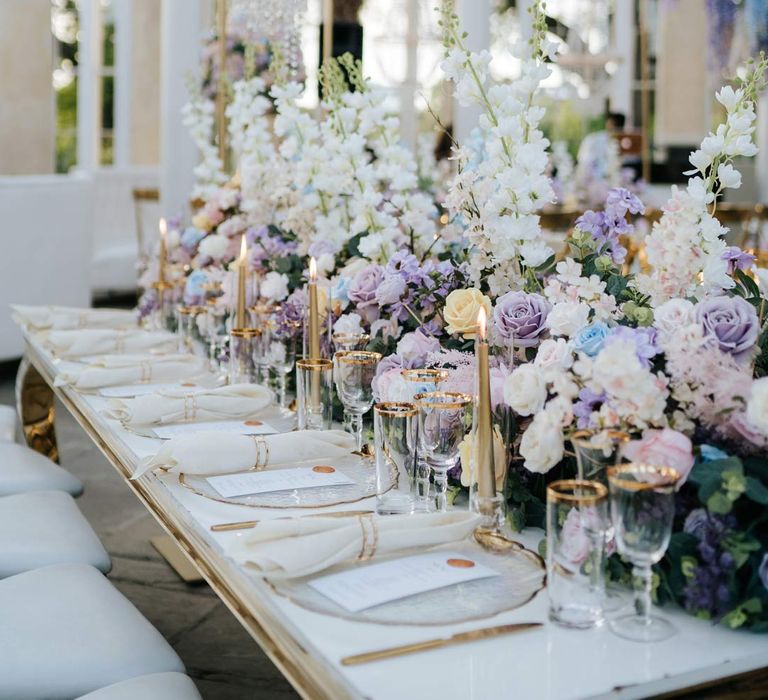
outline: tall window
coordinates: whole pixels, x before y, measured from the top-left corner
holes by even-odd
[[[100,165],[112,165],[114,161],[114,116],[115,50],[114,42],[115,34],[115,27],[112,0],[101,0],[102,44],[100,76],[100,127],[101,131],[100,144]]]
[[[52,77],[56,106],[55,166],[57,173],[67,173],[77,162],[77,85],[78,47],[77,40],[79,27],[77,6],[74,0],[52,0],[51,23],[54,45],[54,63]]]

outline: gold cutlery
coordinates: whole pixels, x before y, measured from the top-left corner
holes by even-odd
[[[517,623],[491,627],[454,634],[448,638],[441,638],[408,644],[345,657],[341,659],[341,664],[347,666],[360,664],[444,647],[462,643],[482,640],[508,634],[520,632],[541,627],[543,623]]]
[[[255,528],[259,521],[257,520],[248,520],[235,522],[215,524],[210,526],[210,530],[215,532],[230,531]],[[337,511],[326,513],[319,513],[303,516],[297,516],[300,518],[328,517],[332,518],[353,517],[370,514],[375,511],[369,510],[354,510],[352,511]],[[290,516],[275,519],[279,520],[294,519]]]

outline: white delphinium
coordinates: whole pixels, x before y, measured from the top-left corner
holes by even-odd
[[[446,202],[449,212],[466,220],[468,239],[473,246],[472,273],[476,283],[484,276],[493,295],[521,284],[525,268],[535,268],[545,263],[553,252],[543,241],[537,210],[554,196],[550,181],[546,176],[548,142],[538,127],[545,112],[532,103],[540,83],[551,74],[546,62],[554,55],[555,45],[546,38],[546,21],[541,5],[537,2],[532,6],[533,37],[521,64],[521,77],[508,84],[493,84],[489,75],[490,55],[488,51],[473,53],[466,48],[456,17],[449,3],[444,3],[441,20],[445,57],[442,67],[448,78],[455,83],[455,94],[461,105],[479,105],[483,110],[475,137],[455,151],[459,172],[451,183]]]
[[[191,139],[200,152],[200,162],[193,170],[196,182],[193,191],[193,196],[206,200],[218,187],[226,182],[227,178],[223,171],[223,164],[219,156],[217,147],[214,142],[215,112],[215,106],[213,101],[205,98],[196,86],[190,85],[190,100],[182,107],[182,123],[188,129]]]
[[[723,255],[726,248],[724,237],[727,231],[714,217],[718,199],[726,189],[735,189],[741,186],[741,175],[733,166],[733,159],[739,156],[750,157],[758,152],[753,140],[755,125],[755,98],[764,84],[768,60],[762,55],[757,62],[749,64],[736,90],[727,85],[715,95],[726,111],[727,119],[703,140],[700,148],[691,153],[689,160],[693,168],[685,173],[690,176],[686,190],[674,188],[660,221],[656,223],[646,241],[647,258],[652,270],[651,274],[638,276],[637,289],[651,297],[653,305],[657,306],[674,297],[699,297],[711,293],[719,293],[735,285],[728,273],[728,262]]]
[[[587,312],[591,311],[593,320],[608,321],[616,318],[619,312],[616,300],[614,296],[606,292],[606,283],[600,279],[598,275],[593,274],[588,277],[583,276],[583,266],[570,257],[556,264],[556,274],[550,277],[543,292],[547,298],[553,305],[553,311],[564,304],[572,304],[587,307]]]

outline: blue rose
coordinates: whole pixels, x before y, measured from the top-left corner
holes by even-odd
[[[205,293],[202,286],[207,280],[207,276],[202,270],[194,270],[187,279],[184,295],[185,304],[197,304],[201,303]]]
[[[603,322],[597,321],[583,328],[577,335],[574,340],[574,347],[577,352],[583,353],[592,358],[599,353],[603,346],[606,339],[610,333],[609,327]]]
[[[185,229],[181,236],[180,241],[183,248],[189,252],[193,252],[198,243],[206,236],[205,232],[190,226]]]

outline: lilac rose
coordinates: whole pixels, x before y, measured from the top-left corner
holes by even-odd
[[[695,311],[697,321],[702,324],[705,333],[716,340],[721,351],[732,355],[737,360],[746,358],[755,344],[759,334],[759,324],[757,314],[753,306],[741,297],[718,296],[705,300],[697,304]]]
[[[429,354],[439,352],[441,348],[440,343],[436,338],[420,329],[415,331],[408,333],[401,338],[397,345],[396,351],[399,356],[406,358],[424,362]]]
[[[512,291],[505,294],[497,299],[493,312],[493,319],[498,333],[504,338],[513,341],[517,347],[534,347],[538,345],[546,329],[545,322],[551,308],[550,304],[543,296],[534,293],[528,294],[521,291]]]
[[[379,265],[371,264],[357,273],[348,287],[347,294],[349,299],[355,306],[357,312],[370,323],[378,317],[378,307],[376,297],[376,292],[383,279],[383,270]]]
[[[406,292],[406,281],[400,276],[396,274],[386,274],[375,292],[375,298],[380,307],[395,304],[400,301]]]

